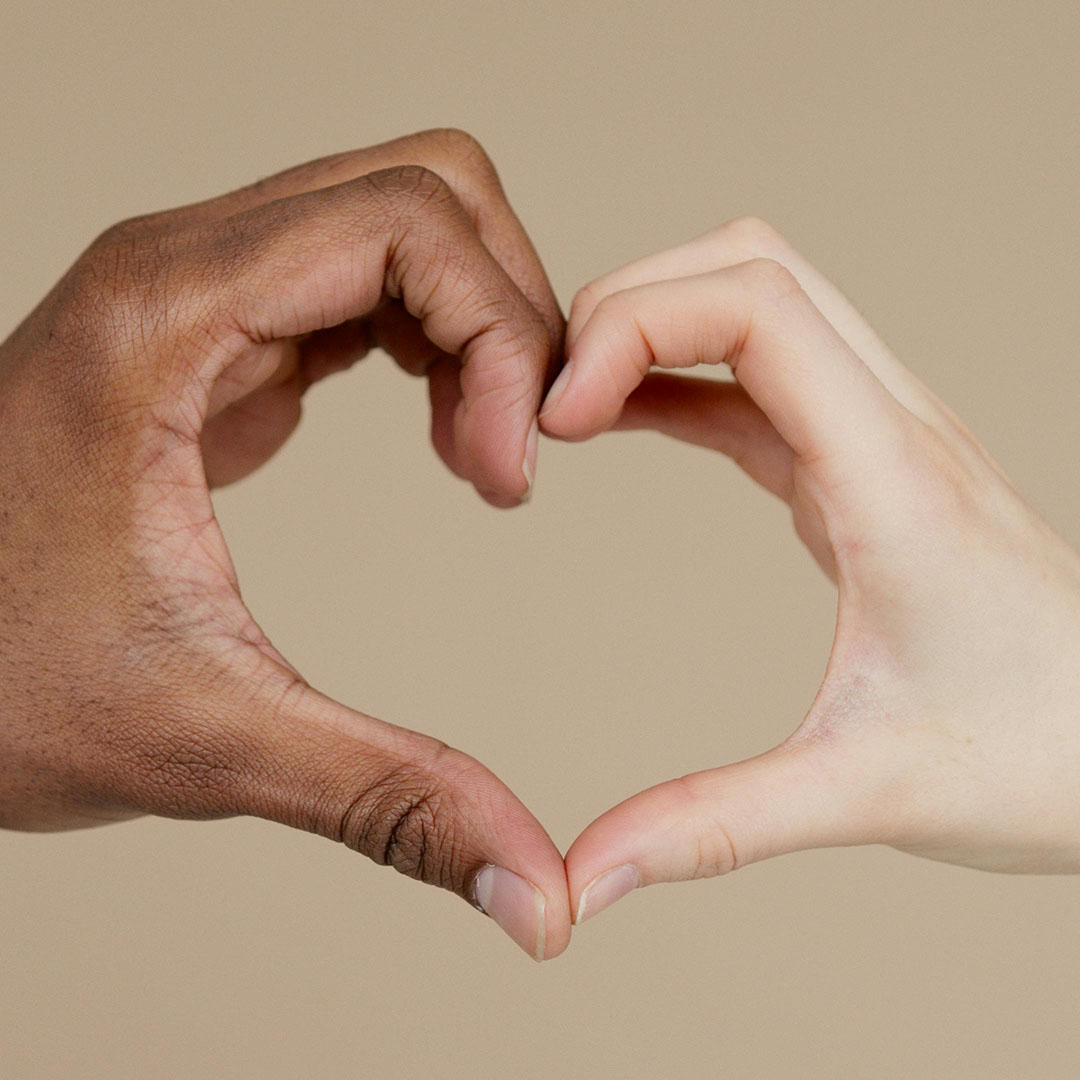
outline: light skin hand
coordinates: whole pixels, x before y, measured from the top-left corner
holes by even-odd
[[[460,132],[438,130],[306,165],[219,199],[122,223],[99,238],[0,350],[0,780],[0,826],[33,830],[75,828],[151,813],[188,819],[252,814],[321,834],[416,878],[451,889],[486,910],[531,956],[554,957],[569,941],[570,917],[562,857],[538,822],[499,779],[465,753],[338,704],[313,690],[270,644],[245,606],[209,497],[209,487],[241,478],[270,457],[294,430],[305,388],[378,345],[431,383],[432,439],[441,457],[497,506],[516,506],[526,494],[536,454],[535,416],[562,338],[562,317],[537,258],[479,144]]]
[[[716,875],[773,855],[815,847],[880,843],[923,856],[993,871],[1076,872],[1080,866],[1080,557],[1032,511],[961,422],[895,358],[845,298],[764,222],[742,218],[674,250],[638,261],[591,284],[574,301],[568,331],[568,365],[541,410],[541,428],[555,437],[578,440],[612,428],[649,428],[722,452],[791,507],[796,532],[839,589],[835,639],[820,690],[789,739],[753,759],[658,784],[609,810],[585,829],[565,856],[573,910],[579,922],[641,885]],[[648,371],[705,364],[729,364],[733,384]]]

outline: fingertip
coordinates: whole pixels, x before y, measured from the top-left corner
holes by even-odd
[[[490,865],[483,868],[476,877],[473,894],[476,906],[493,920],[525,953],[538,963],[553,957],[565,950],[564,934],[558,933],[558,926],[553,927],[554,932],[549,934],[548,917],[549,900],[543,891],[524,877],[501,866]]]
[[[539,418],[546,426],[557,417],[560,406],[573,379],[575,368],[572,358],[564,366],[550,388],[540,408]]]
[[[485,834],[477,850],[482,856],[474,877],[463,894],[480,910],[489,916],[525,953],[538,962],[556,957],[568,948],[571,932],[571,916],[564,862],[561,853],[541,824],[503,783],[488,775],[476,778],[491,786],[488,794],[472,805],[479,812],[476,820],[485,822]]]
[[[553,866],[550,876],[545,876],[542,891],[545,899],[544,918],[544,946],[542,960],[550,960],[562,954],[570,944],[572,929],[572,914],[567,891],[565,870],[560,856],[557,867]]]
[[[551,960],[561,955],[567,948],[571,940],[572,924],[571,914],[564,895],[558,911],[553,910],[550,898],[547,898],[547,908],[545,915],[544,952],[539,960],[543,961]]]
[[[578,925],[609,907],[642,885],[640,872],[633,864],[624,864],[603,872],[594,878],[585,886],[572,909],[574,914],[574,923]]]
[[[576,925],[607,907],[631,890],[620,891],[615,886],[629,880],[629,870],[633,871],[633,889],[645,883],[634,859],[634,853],[626,848],[617,821],[612,828],[612,809],[587,826],[571,845],[565,856],[568,895],[573,921]],[[624,871],[620,876],[614,871]]]
[[[540,409],[539,418],[544,431],[555,437],[570,440],[587,439],[609,429],[617,420],[627,396],[631,394],[648,370],[648,361],[635,355],[633,341],[623,347],[606,322],[602,325],[592,319],[574,346],[562,370],[550,389]]]
[[[524,952],[537,962],[552,959],[564,952],[570,942],[572,922],[563,859],[545,832],[534,821],[535,829],[518,831],[515,836],[505,838],[504,860],[483,865],[476,877],[470,894],[474,905],[493,920]]]
[[[588,402],[581,404],[580,379],[575,379],[575,369],[572,361],[567,364],[551,389],[541,408],[538,419],[545,434],[564,441],[583,441],[604,430],[606,424],[597,424],[589,414]]]
[[[507,496],[500,492],[480,487],[476,487],[477,492],[488,505],[497,509],[513,509],[528,501],[527,497]]]
[[[430,437],[437,454],[454,475],[461,479],[469,479],[461,462],[456,442],[454,418],[461,399],[461,392],[459,379],[460,365],[456,359],[445,355],[429,367],[427,374],[429,399],[431,411]]]
[[[534,435],[533,427],[536,423],[535,404],[515,403],[512,409],[503,409],[500,416],[498,402],[480,400],[470,409],[468,402],[463,400],[454,416],[454,441],[464,459],[467,474],[482,497],[491,505],[501,508],[512,508],[527,501],[531,490],[537,450],[538,424]]]

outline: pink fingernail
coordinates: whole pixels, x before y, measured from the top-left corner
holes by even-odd
[[[573,369],[573,362],[571,359],[564,367],[548,392],[540,412],[541,417],[555,409],[570,383]]]
[[[475,901],[482,911],[489,916],[527,953],[539,962],[544,959],[546,939],[545,899],[542,893],[522,877],[501,867],[488,866],[478,874],[474,887]]]
[[[633,865],[624,865],[605,872],[594,879],[585,889],[580,898],[575,922],[579,924],[613,904],[640,885],[640,875]]]

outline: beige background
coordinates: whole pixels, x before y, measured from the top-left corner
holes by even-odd
[[[1080,542],[1078,444],[1080,7],[1071,3],[550,3],[101,3],[4,4],[0,33],[0,335],[12,328],[92,236],[115,219],[216,193],[310,157],[445,123],[469,129],[487,145],[565,303],[595,274],[745,212],[770,218],[846,289],[903,357],[974,426],[1052,524]],[[799,854],[748,868],[729,879],[642,891],[580,931],[564,958],[536,968],[461,901],[380,870],[322,840],[245,820],[207,825],[153,821],[61,836],[0,835],[0,1073],[4,1078],[595,1077],[1075,1077],[1080,1069],[1080,886],[1075,879],[995,877],[873,849]],[[587,820],[628,793],[671,775],[751,755],[787,734],[812,699],[831,638],[832,591],[792,536],[785,512],[717,457],[639,433],[575,447],[544,444],[533,505],[501,516],[444,473],[427,443],[423,388],[378,356],[310,396],[304,426],[274,463],[216,500],[249,603],[285,654],[320,688],[379,716],[433,732],[480,757],[511,784],[565,848]]]

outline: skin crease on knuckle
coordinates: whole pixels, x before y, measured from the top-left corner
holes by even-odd
[[[565,328],[565,321],[538,259],[507,201],[497,170],[487,152],[475,137],[458,129],[435,129],[410,138],[416,143],[416,157],[443,180],[472,230],[506,262],[504,266],[538,311],[551,347],[560,346]]]
[[[422,133],[402,141],[404,148],[415,147],[415,160],[446,182],[469,226],[498,259],[540,314],[553,349],[561,344],[565,322],[539,260],[507,200],[494,165],[478,141],[467,133],[452,129],[440,129]]]
[[[456,891],[462,891],[469,867],[465,865],[460,834],[463,826],[454,811],[454,799],[444,780],[418,765],[393,763],[376,767],[380,771],[376,778],[363,784],[339,817],[335,838],[381,865],[388,865],[407,876]]]
[[[481,399],[491,394],[511,394],[511,400],[500,402],[505,411],[512,411],[527,394],[539,395],[532,385],[534,372],[545,368],[550,349],[550,335],[541,317],[524,298],[499,277],[496,266],[473,239],[470,225],[455,198],[441,182],[434,186],[426,171],[420,178],[419,203],[402,216],[403,233],[393,245],[387,260],[388,291],[393,295],[407,295],[409,311],[422,320],[433,312],[436,303],[448,296],[455,297],[454,323],[471,328],[458,345],[468,368],[463,377],[467,411],[473,410]],[[473,344],[482,338],[499,341],[499,349],[488,349],[483,356],[473,351]],[[415,186],[411,186],[409,198],[418,198]]]
[[[389,223],[385,277],[387,295],[404,298],[411,314],[422,320],[429,312],[432,298],[438,293],[445,273],[456,273],[460,281],[465,273],[466,257],[463,251],[471,226],[452,191],[438,175],[425,168],[408,166],[369,176],[385,209],[383,219]]]
[[[446,161],[446,172],[462,179],[463,194],[468,205],[476,201],[477,207],[470,207],[470,217],[474,215],[474,224],[479,224],[477,206],[497,193],[501,197],[501,186],[496,168],[483,146],[475,137],[459,129],[438,129],[424,134],[432,150],[432,158],[436,171],[440,171],[439,162]]]
[[[439,174],[423,165],[403,165],[367,174],[366,180],[372,188],[386,203],[386,211],[406,219],[413,218],[422,212],[445,207],[460,211],[456,197],[448,184]]]
[[[767,222],[757,217],[747,216],[733,219],[715,228],[700,238],[700,242],[715,250],[712,262],[714,268],[742,264],[759,259],[783,264],[792,254],[792,249],[786,238]],[[604,297],[619,289],[625,273],[616,271],[598,278],[579,289],[573,300],[571,310],[571,322],[580,329],[584,316],[593,311]],[[643,281],[651,277],[647,264],[640,276]],[[704,268],[695,264],[693,271],[700,274]]]
[[[757,304],[776,305],[793,297],[806,297],[803,289],[795,276],[782,262],[770,257],[756,256],[738,265],[737,271],[744,287]]]

